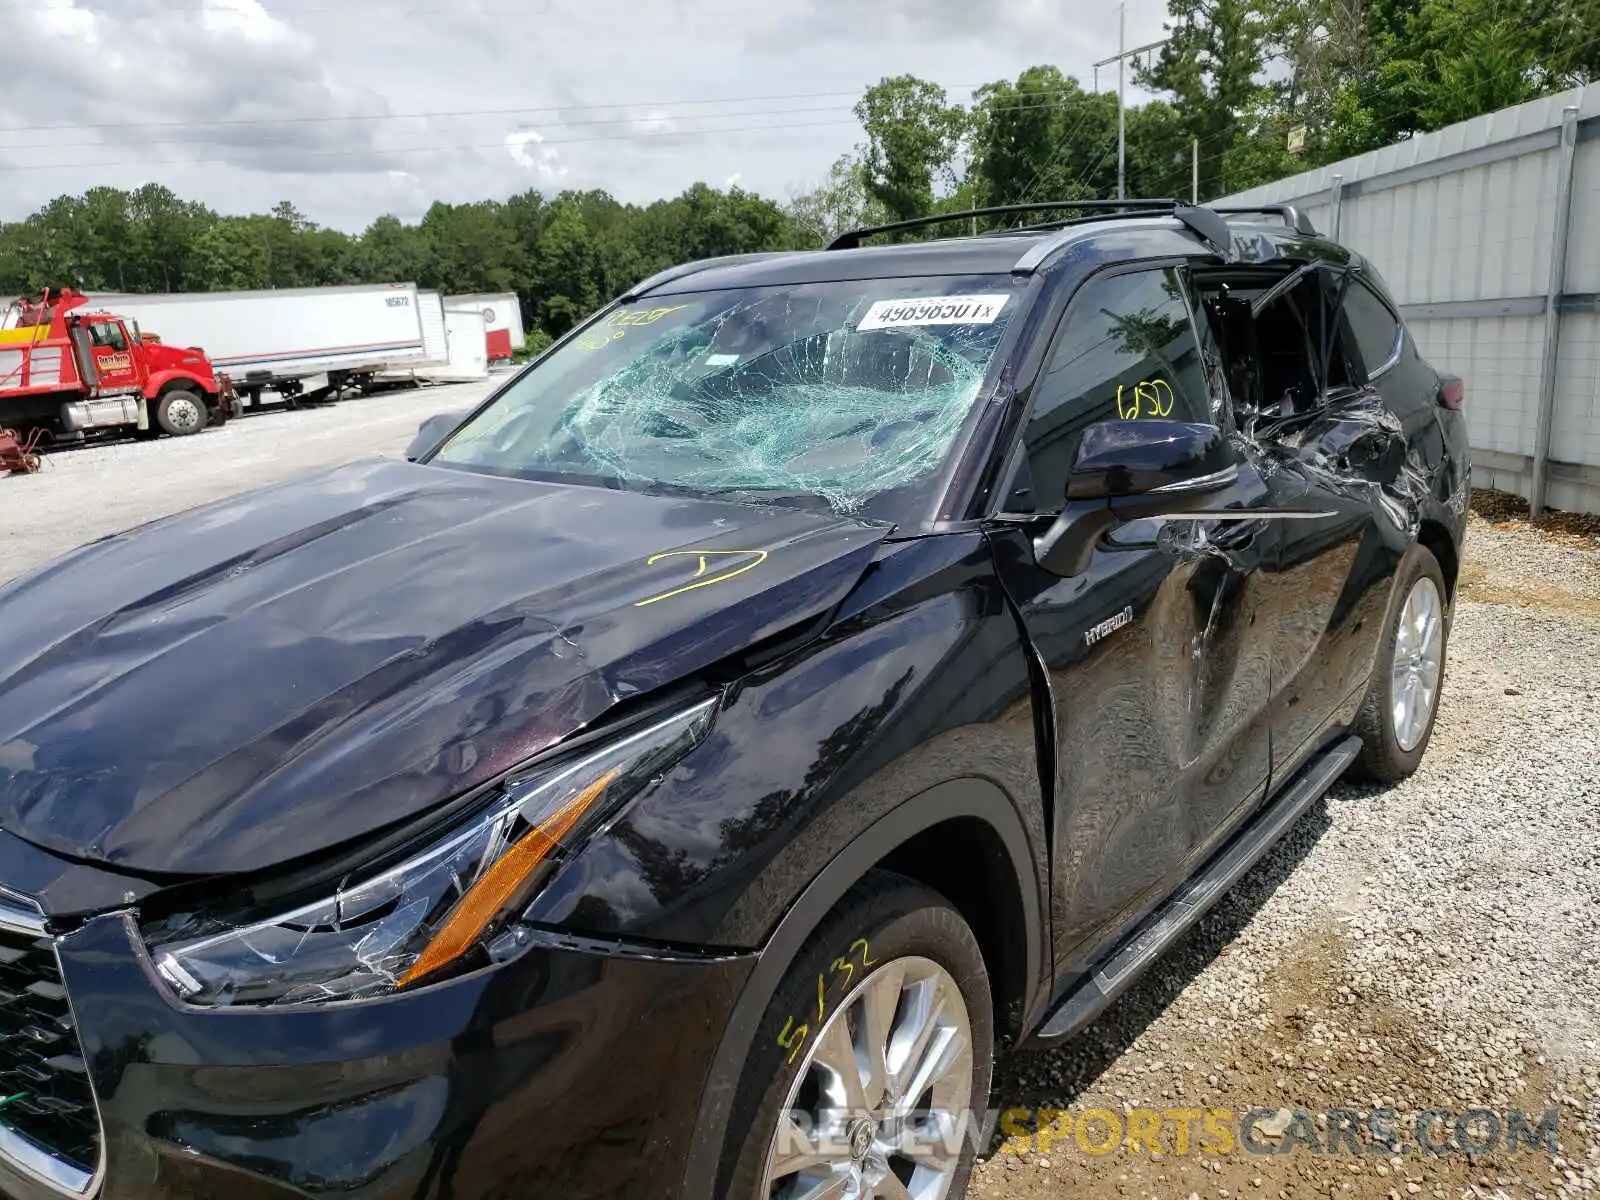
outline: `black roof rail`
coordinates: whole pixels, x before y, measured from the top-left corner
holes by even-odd
[[[1119,213],[1111,213],[1109,217],[1124,216],[1145,216],[1169,212],[1184,205],[1175,199],[1108,200],[1081,200],[1023,203],[992,206],[915,218],[848,231],[839,235],[824,248],[828,251],[859,248],[863,239],[883,233],[965,221],[981,217],[1067,210],[1132,210]]]
[[[1318,236],[1318,231],[1307,215],[1294,205],[1286,204],[1257,206],[1212,206],[1214,211],[1225,216],[1236,215],[1258,215],[1275,216],[1281,219],[1288,228],[1305,235]]]

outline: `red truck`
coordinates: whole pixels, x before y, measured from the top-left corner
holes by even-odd
[[[47,289],[37,303],[26,297],[13,302],[0,317],[0,429],[47,430],[55,441],[80,440],[88,433],[120,429],[146,437],[191,435],[226,419],[227,408],[221,382],[203,350],[162,345],[157,338],[142,339],[136,326],[113,313],[88,309],[89,298],[69,288],[53,292]]]

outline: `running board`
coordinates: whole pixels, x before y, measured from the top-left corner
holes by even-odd
[[[1037,1044],[1054,1042],[1073,1036],[1126,990],[1141,973],[1187,930],[1292,827],[1296,820],[1337,781],[1361,750],[1361,741],[1353,735],[1330,747],[1301,771],[1294,783],[1262,814],[1252,821],[1155,912],[1056,1007],[1032,1040]]]

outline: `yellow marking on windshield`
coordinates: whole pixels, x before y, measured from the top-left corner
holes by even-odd
[[[635,608],[672,598],[693,590],[732,579],[755,568],[767,559],[769,552],[760,550],[674,550],[655,554],[646,560],[646,565],[650,566],[669,558],[678,557],[698,557],[698,563],[693,582],[636,602]],[[706,577],[710,557],[753,556],[752,561],[729,571]]]
[[[1174,394],[1171,385],[1163,379],[1139,381],[1130,391],[1123,384],[1118,386],[1116,400],[1118,415],[1122,420],[1137,419],[1144,416],[1165,418],[1171,415],[1174,405]]]
[[[670,314],[685,309],[686,304],[648,309],[618,311],[590,331],[578,338],[575,344],[579,349],[598,350],[623,337],[629,328],[652,325]]]

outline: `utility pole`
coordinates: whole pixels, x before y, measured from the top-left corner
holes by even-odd
[[[1126,63],[1142,54],[1153,51],[1166,44],[1165,39],[1130,48],[1126,48],[1126,0],[1119,0],[1119,54],[1093,64],[1095,90],[1098,94],[1098,69],[1115,62],[1118,66],[1118,200],[1126,199],[1126,122],[1125,118],[1126,98]]]
[[[1119,0],[1118,104],[1118,200],[1126,199],[1126,150],[1125,93],[1126,0]]]
[[[1192,152],[1192,195],[1191,200],[1193,204],[1198,205],[1199,201],[1198,191],[1199,187],[1199,140],[1197,136],[1193,139]]]

